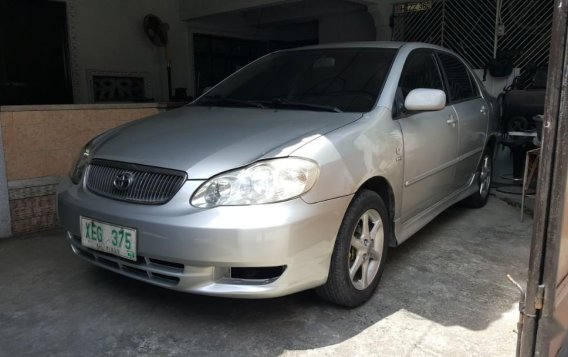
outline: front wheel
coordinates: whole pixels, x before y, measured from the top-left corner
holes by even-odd
[[[336,304],[348,307],[356,307],[369,300],[377,286],[383,273],[388,247],[388,239],[390,232],[390,223],[386,207],[380,196],[372,191],[361,191],[352,201],[346,213],[340,228],[336,241],[331,261],[329,275],[326,284],[315,290],[324,299]]]
[[[481,161],[476,175],[476,179],[478,188],[477,192],[470,196],[465,199],[464,202],[467,206],[474,208],[479,208],[484,207],[488,200],[492,176],[492,156],[490,152],[486,152],[483,156]]]

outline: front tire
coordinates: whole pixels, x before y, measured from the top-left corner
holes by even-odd
[[[380,196],[374,192],[365,190],[356,195],[349,207],[341,224],[332,255],[328,279],[325,285],[315,289],[319,296],[330,302],[347,307],[356,307],[369,300],[376,288],[382,275],[386,259],[390,234],[390,223],[386,206]]]

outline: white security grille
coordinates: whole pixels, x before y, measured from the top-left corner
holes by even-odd
[[[551,35],[553,11],[554,4],[553,0],[502,0],[501,17],[504,28],[504,35],[499,38],[497,51],[519,51],[519,55],[516,59],[516,66],[522,68],[529,65],[543,66],[548,64],[548,59],[551,41]]]
[[[486,64],[499,53],[512,53],[515,67],[522,68],[547,66],[552,24],[553,0],[432,0],[394,4],[394,16],[393,41],[420,41],[439,45],[452,49],[461,55],[475,68],[485,68]]]

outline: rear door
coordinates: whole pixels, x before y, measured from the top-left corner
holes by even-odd
[[[451,104],[454,108],[457,114],[459,121],[458,155],[459,161],[456,166],[456,172],[454,185],[454,189],[459,189],[465,187],[470,181],[476,171],[486,140],[488,120],[488,105],[485,100],[481,95],[481,92],[472,74],[463,62],[455,56],[451,54],[443,52],[438,52],[437,54],[444,72]]]
[[[405,111],[403,104],[406,97],[411,90],[419,88],[430,88],[444,90],[442,78],[432,50],[415,50],[408,56],[400,79],[395,102],[395,115],[401,127],[404,143],[404,185],[402,199],[402,219],[406,220],[425,210],[449,195],[452,191],[452,186],[455,179],[455,164],[457,160],[458,140],[457,118],[453,108],[450,104],[440,111],[422,112]]]

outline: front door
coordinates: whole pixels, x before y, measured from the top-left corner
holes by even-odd
[[[402,219],[405,221],[435,204],[452,193],[452,188],[455,177],[458,148],[458,120],[454,109],[450,104],[440,111],[424,112],[414,112],[406,111],[403,106],[405,97],[413,89],[421,88],[444,89],[440,73],[432,51],[419,50],[411,53],[407,60],[400,79],[395,106],[397,113],[397,119],[403,133],[404,151],[404,184],[402,202]]]

